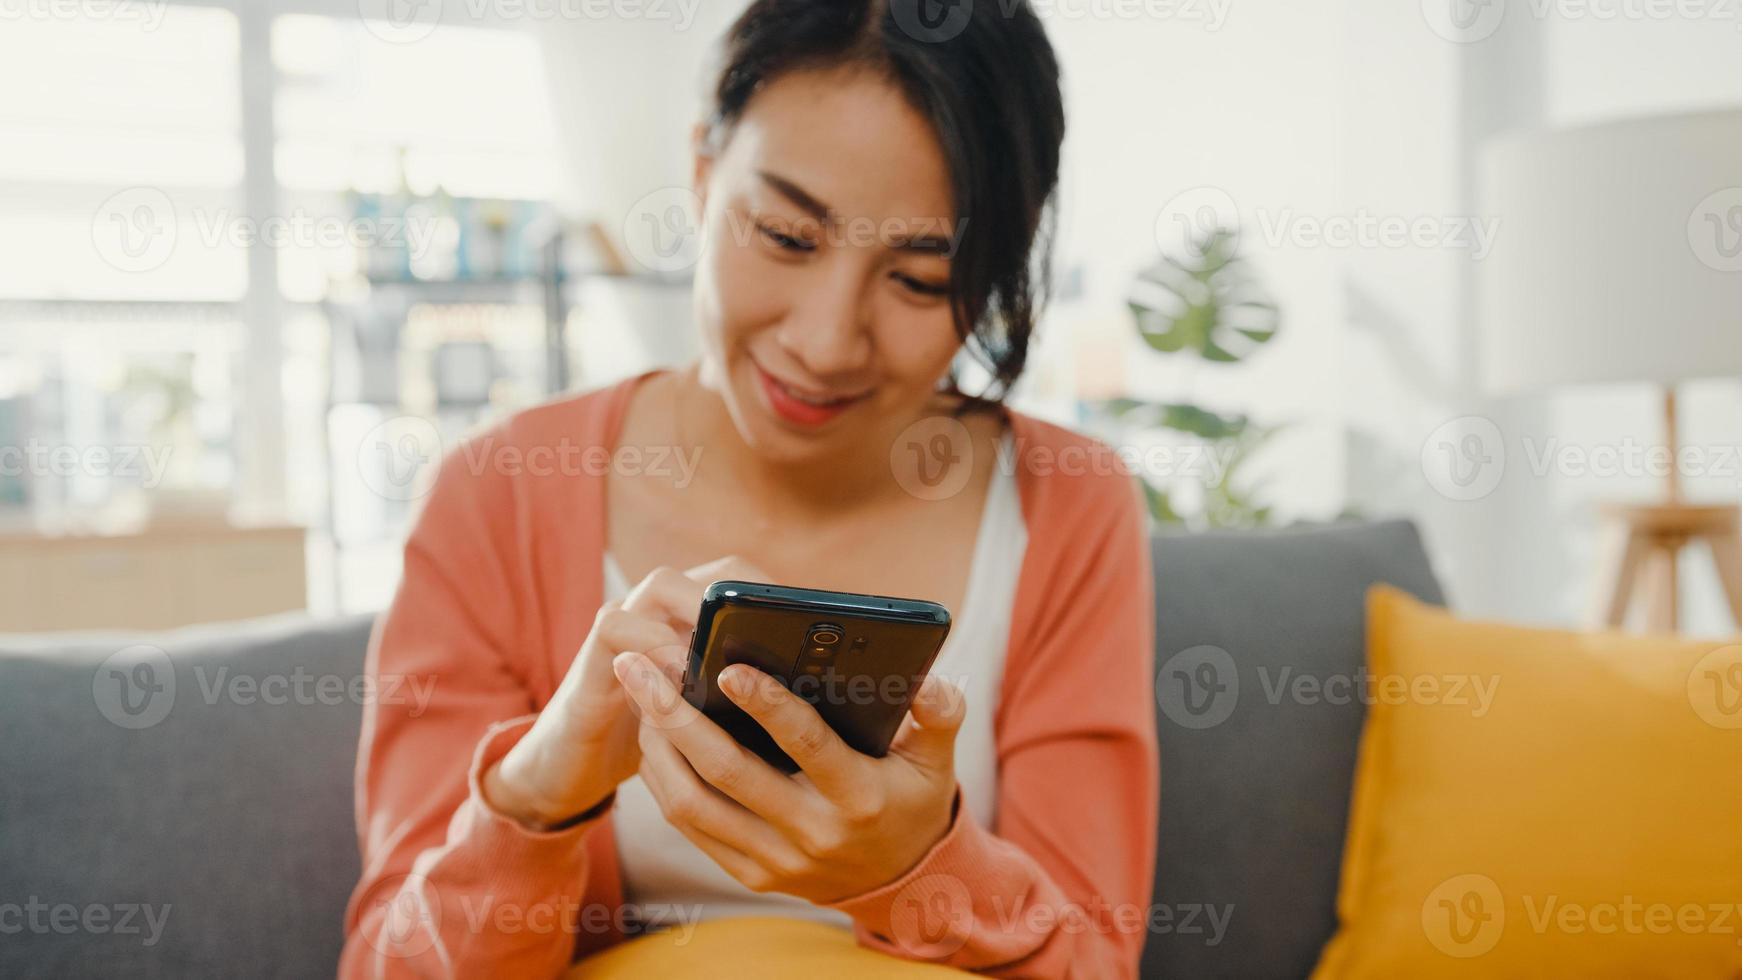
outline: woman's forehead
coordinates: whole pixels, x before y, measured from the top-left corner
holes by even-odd
[[[892,84],[867,73],[803,72],[779,77],[752,99],[734,134],[732,149],[741,154],[741,179],[767,186],[760,174],[775,174],[846,218],[934,219],[953,225],[954,214],[949,165],[928,120],[911,106]]]

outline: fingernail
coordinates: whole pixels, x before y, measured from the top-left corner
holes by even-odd
[[[615,674],[621,682],[627,683],[629,669],[635,654],[629,651],[625,651],[615,656],[612,662],[612,668]]]
[[[750,693],[750,681],[748,669],[740,666],[732,666],[721,672],[719,679],[720,684],[727,694],[736,697],[742,697]]]

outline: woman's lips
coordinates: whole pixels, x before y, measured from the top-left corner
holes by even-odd
[[[753,362],[762,390],[771,410],[779,417],[794,424],[809,427],[821,426],[863,399],[864,394],[840,401],[821,405],[808,402],[798,397],[772,375]]]

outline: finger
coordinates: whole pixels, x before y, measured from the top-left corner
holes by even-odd
[[[719,729],[681,696],[681,690],[668,677],[657,662],[639,651],[624,651],[612,659],[612,668],[622,689],[636,708],[642,723],[661,729],[678,729],[705,725]]]
[[[618,602],[610,602],[600,608],[582,651],[577,670],[572,668],[563,678],[564,685],[580,685],[590,690],[617,692],[621,688],[611,681],[611,661],[618,654],[630,650],[647,652],[662,669],[670,671],[665,662],[671,655],[660,652],[681,641],[675,631],[667,625],[626,610]]]
[[[685,823],[709,837],[750,858],[765,868],[795,868],[801,856],[789,839],[773,825],[708,783],[659,730],[642,725],[639,736],[644,780],[650,778],[659,788],[654,791],[668,820],[674,824]]]
[[[680,641],[650,648],[640,651],[660,670],[661,674],[669,680],[672,685],[681,689],[683,678],[688,666],[689,654],[689,644]]]
[[[953,772],[954,744],[966,714],[965,695],[957,686],[937,675],[927,675],[910,706],[908,715],[892,744],[891,750],[918,766],[940,772]]]
[[[813,798],[806,795],[808,791],[763,761],[681,697],[679,690],[656,671],[649,668],[640,654],[626,653],[620,656],[619,680],[640,709],[643,724],[659,730],[703,780],[760,817],[787,831],[796,832],[797,822],[817,809]]]
[[[687,569],[685,574],[704,585],[721,579],[773,584],[773,580],[764,570],[740,556],[730,555]]]
[[[578,658],[579,662],[564,675],[562,685],[566,688],[577,688],[581,691],[615,692],[619,689],[612,681],[610,674],[610,660],[625,649],[648,650],[677,641],[676,633],[668,626],[622,609],[622,602],[612,601],[601,605]]]
[[[592,632],[612,655],[630,650],[643,652],[682,643],[684,638],[666,622],[654,619],[614,604],[601,607]]]
[[[651,572],[632,588],[623,601],[623,608],[650,618],[678,625],[687,630],[695,626],[705,584],[669,566],[661,566]]]
[[[772,677],[744,664],[735,664],[720,672],[719,685],[731,700],[754,718],[809,777],[823,795],[839,801],[860,787],[865,777],[863,763],[866,758],[846,744],[821,717],[813,706],[795,695]]]
[[[669,823],[687,839],[735,879],[753,889],[766,883],[766,872],[752,857],[692,825],[682,818],[680,810],[675,810],[671,802],[671,791],[662,783],[660,772],[648,764],[644,753],[639,774]],[[674,812],[679,813],[677,818],[672,817]]]

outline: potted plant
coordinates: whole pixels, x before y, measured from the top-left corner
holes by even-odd
[[[1152,350],[1167,355],[1195,357],[1211,364],[1236,365],[1273,340],[1280,326],[1280,311],[1250,266],[1237,252],[1237,232],[1220,226],[1192,243],[1181,256],[1165,256],[1138,274],[1127,302],[1138,334]],[[1124,438],[1143,434],[1193,442],[1222,462],[1215,479],[1204,479],[1194,505],[1178,479],[1163,479],[1145,472],[1141,477],[1152,517],[1158,524],[1183,525],[1194,529],[1262,526],[1271,522],[1272,508],[1260,500],[1261,481],[1247,476],[1249,459],[1282,427],[1258,424],[1245,414],[1226,414],[1185,402],[1155,402],[1125,397],[1096,402],[1095,409]]]

